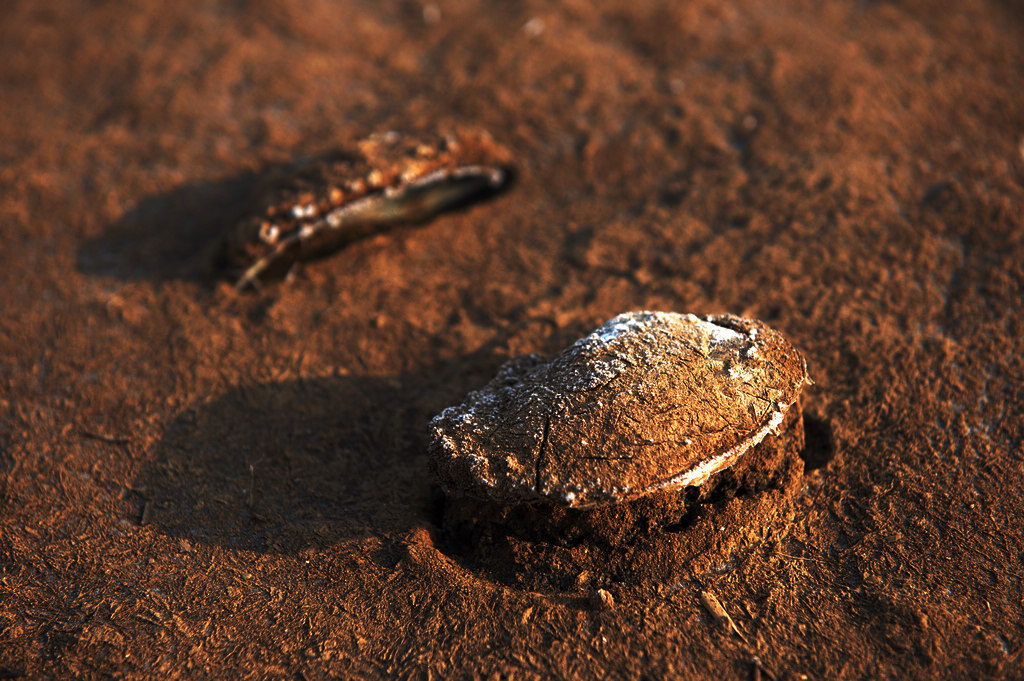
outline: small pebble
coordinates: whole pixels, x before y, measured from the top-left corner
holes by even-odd
[[[589,601],[590,605],[593,610],[604,611],[613,609],[615,605],[615,600],[611,593],[604,589],[599,588],[590,592],[589,597]]]

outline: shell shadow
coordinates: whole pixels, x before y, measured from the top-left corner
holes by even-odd
[[[157,281],[185,280],[211,284],[218,274],[214,263],[217,247],[242,216],[256,186],[267,176],[276,172],[279,166],[268,166],[258,172],[246,172],[218,180],[193,182],[143,199],[101,234],[83,243],[76,256],[76,266],[80,273],[92,276],[109,276],[124,281],[150,280]]]
[[[347,538],[404,532],[416,526],[429,526],[434,493],[426,455],[427,426],[432,416],[494,370],[501,360],[484,350],[451,363],[392,377],[342,376],[263,383],[235,387],[220,396],[189,406],[172,421],[133,483],[141,520],[167,535],[196,542],[267,553],[296,553],[311,545],[329,546]]]
[[[826,419],[804,412],[805,447],[801,452],[805,467],[805,472],[810,473],[826,467],[836,454],[836,448],[835,441],[831,426]]]

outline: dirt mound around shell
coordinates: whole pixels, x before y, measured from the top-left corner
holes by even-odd
[[[575,587],[601,588],[618,584],[628,587],[667,585],[688,577],[703,574],[731,561],[738,553],[775,533],[782,534],[793,513],[793,500],[802,486],[804,430],[799,402],[790,408],[778,435],[769,435],[731,468],[721,472],[702,486],[673,491],[660,491],[631,502],[592,509],[576,509],[548,504],[504,505],[464,496],[446,496],[443,515],[444,538],[448,551],[472,569],[504,584],[532,590],[566,590]]]

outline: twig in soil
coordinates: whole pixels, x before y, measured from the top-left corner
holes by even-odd
[[[79,430],[79,435],[107,443],[111,444],[122,445],[128,444],[131,442],[131,438],[127,437],[113,437],[85,430]]]
[[[776,676],[771,673],[768,669],[763,666],[759,657],[758,656],[754,656],[751,661],[751,666],[750,675],[751,681],[761,681],[762,678],[766,678],[770,681],[776,681]]]
[[[707,612],[714,618],[717,623],[726,623],[731,630],[736,633],[739,637],[746,645],[750,646],[750,644],[721,604],[715,596],[709,592],[705,591],[700,591],[700,602]]]
[[[262,456],[254,462],[248,463],[250,478],[250,483],[248,487],[248,497],[247,504],[249,508],[252,508],[254,501],[255,471],[255,465],[261,463],[263,459]]]
[[[825,561],[815,558],[808,557],[798,556],[782,553],[775,554],[781,557],[797,560],[819,563],[819,564],[828,565]]]

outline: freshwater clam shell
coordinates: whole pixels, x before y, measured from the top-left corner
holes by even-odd
[[[654,491],[700,485],[736,461],[780,424],[809,380],[803,356],[784,337],[761,322],[726,314],[701,318],[691,314],[642,311],[619,314],[547,362],[534,354],[506,363],[491,382],[459,404],[446,409],[431,421],[431,466],[447,490],[507,504],[540,501],[573,508],[589,508],[633,500]]]
[[[268,176],[256,192],[252,207],[227,236],[217,254],[218,262],[232,274],[239,289],[254,288],[285,277],[296,264],[329,255],[354,241],[389,230],[398,225],[423,222],[440,213],[498,192],[509,182],[511,154],[484,131],[459,130],[447,135],[425,139],[392,132],[374,134],[351,147],[300,160]]]

